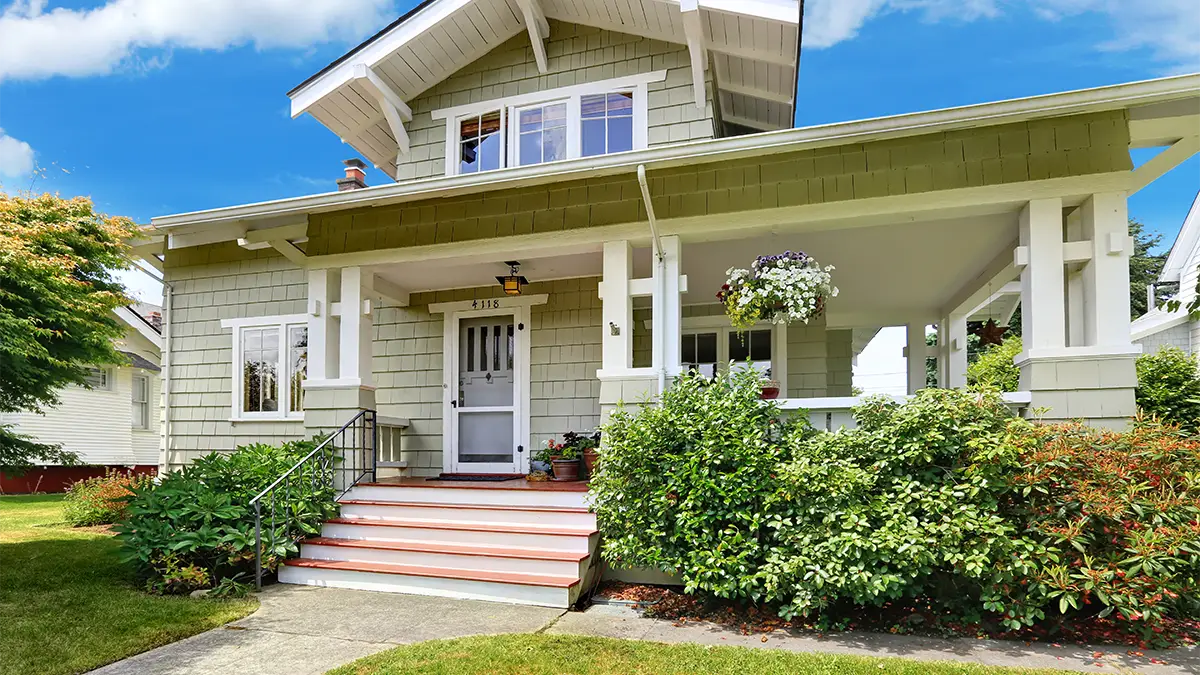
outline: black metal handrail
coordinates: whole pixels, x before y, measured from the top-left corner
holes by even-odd
[[[299,540],[315,533],[315,529],[336,509],[337,500],[366,477],[375,478],[378,443],[377,413],[373,410],[362,410],[322,442],[250,501],[255,513],[255,587],[261,591],[264,542],[273,554],[287,555]],[[263,542],[264,504],[267,503],[267,541]]]

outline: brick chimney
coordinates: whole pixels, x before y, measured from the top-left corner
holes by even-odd
[[[161,332],[162,328],[162,316],[160,312],[156,311],[151,311],[146,318],[153,327]]]
[[[365,172],[366,164],[362,161],[358,159],[348,159],[343,162],[345,166],[345,177],[337,180],[338,192],[344,191],[360,189],[367,187],[365,180]]]

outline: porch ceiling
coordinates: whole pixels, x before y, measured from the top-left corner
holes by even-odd
[[[896,216],[896,223],[805,232],[784,232],[717,241],[684,241],[682,259],[689,290],[683,297],[684,305],[711,304],[730,267],[747,267],[756,256],[801,249],[827,265],[835,265],[834,280],[841,293],[828,304],[828,325],[847,328],[901,324],[912,319],[935,318],[946,303],[1017,238],[1017,212],[1013,212],[914,221],[908,216]],[[514,257],[522,262],[521,273],[532,282],[602,275],[602,254],[598,245],[582,250],[563,249],[547,257],[524,257],[515,251],[496,251],[494,255],[378,266],[372,271],[409,292],[484,287],[496,284],[495,276],[508,273],[503,260]],[[634,273],[637,278],[651,276],[651,255],[648,246],[634,249]]]

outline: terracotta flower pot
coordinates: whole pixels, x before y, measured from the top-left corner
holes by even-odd
[[[558,481],[575,481],[579,480],[580,461],[577,459],[566,459],[554,458],[551,460],[553,468],[553,480]]]
[[[598,461],[599,453],[595,448],[589,448],[584,450],[583,457],[584,465],[585,463],[587,477],[590,478],[594,475],[596,462]]]
[[[763,383],[761,391],[761,398],[764,400],[772,400],[778,398],[780,391],[780,386],[779,382],[771,380]]]

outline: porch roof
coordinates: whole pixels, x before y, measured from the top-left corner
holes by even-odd
[[[1131,147],[1147,147],[1192,137],[1200,124],[1200,73],[924,112],[782,130],[766,133],[691,142],[596,157],[560,161],[483,173],[436,177],[349,191],[326,193],[152,218],[152,225],[171,238],[183,233],[207,233],[192,244],[234,240],[254,230],[277,226],[311,214],[540,185],[587,178],[634,173],[640,164],[651,170],[719,162],[805,150],[1103,111],[1129,110]],[[171,241],[170,248],[186,245]]]
[[[800,43],[801,4],[794,0],[620,0],[612,3],[589,0],[427,0],[289,92],[293,118],[307,112],[387,174],[395,178],[398,148],[406,146],[406,131],[387,115],[410,116],[406,103],[520,33],[528,32],[541,72],[547,72],[546,39],[551,37],[550,19],[690,46],[693,64],[699,65],[699,96],[703,98],[703,72],[711,54],[722,119],[757,130],[788,128],[793,124]]]

